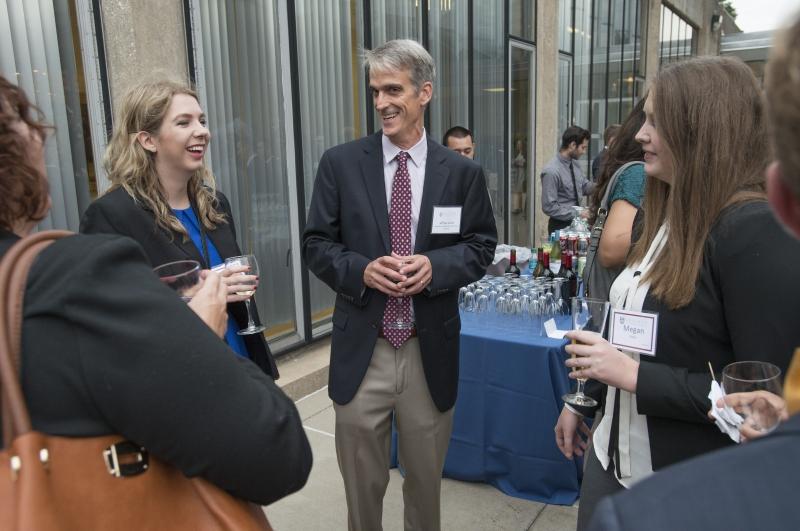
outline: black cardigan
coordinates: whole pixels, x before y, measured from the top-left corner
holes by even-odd
[[[187,477],[200,476],[237,496],[266,505],[302,487],[309,473],[312,460],[310,448],[295,406],[263,371],[250,361],[235,355],[174,293],[157,280],[139,245],[128,238],[108,235],[76,236],[57,241],[43,251],[32,267],[25,293],[22,336],[21,381],[34,429],[52,435],[81,437],[118,434],[146,447],[151,454],[181,470]],[[0,230],[0,257],[18,238]]]
[[[116,188],[94,201],[87,209],[81,221],[80,231],[87,234],[98,233],[120,234],[133,238],[141,245],[148,259],[153,267],[173,261],[192,259],[204,264],[203,256],[190,239],[185,241],[182,234],[169,232],[158,226],[153,212],[137,202],[122,188]],[[236,235],[229,202],[222,193],[217,191],[218,209],[226,218],[228,222],[207,233],[223,259],[242,254],[236,240]],[[262,334],[253,334],[243,336],[249,354],[252,360],[268,374],[277,379],[279,375],[273,356]],[[247,312],[244,302],[228,304],[228,310],[241,329],[247,326]],[[257,318],[256,305],[251,303],[251,308]]]

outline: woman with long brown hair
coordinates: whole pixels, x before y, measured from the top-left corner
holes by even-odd
[[[204,157],[211,139],[205,116],[194,91],[184,85],[164,81],[137,85],[130,90],[123,99],[113,135],[105,154],[104,165],[112,185],[109,191],[90,205],[81,221],[81,233],[112,233],[128,236],[140,243],[153,266],[180,260],[195,259],[207,269],[223,264],[226,258],[242,254],[236,241],[236,234],[229,202],[215,187],[214,177],[204,165]],[[257,283],[258,279],[253,276],[234,274],[247,272],[243,266],[218,270],[228,289],[228,311],[231,318],[224,338],[234,352],[253,361],[274,378],[278,377],[277,367],[262,334],[237,335],[249,320],[244,301],[251,297],[237,293],[253,290],[253,286],[241,284],[244,280]]]
[[[565,363],[577,370],[570,377],[590,378],[607,384],[606,413],[593,433],[581,494],[579,529],[586,525],[599,498],[630,486],[665,466],[733,443],[709,419],[710,364],[718,376],[725,365],[741,360],[763,360],[786,370],[793,347],[800,343],[800,330],[793,321],[800,294],[800,251],[775,221],[765,200],[764,174],[768,153],[760,88],[750,69],[739,60],[718,57],[693,59],[665,66],[656,77],[645,103],[646,121],[637,136],[645,154],[646,187],[642,236],[633,247],[625,268],[613,284],[610,299],[614,308],[658,314],[656,348],[654,357],[616,349],[596,333],[572,332],[566,336],[578,342],[565,348],[577,357]],[[556,440],[563,453],[571,457],[575,450],[580,416],[564,408],[556,429]]]

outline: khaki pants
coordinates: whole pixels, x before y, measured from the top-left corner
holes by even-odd
[[[345,405],[334,404],[336,416],[336,429],[335,438],[339,467],[344,480],[348,510],[348,526],[351,531],[378,531],[382,529],[383,500],[389,480],[391,425],[393,411],[396,419],[399,443],[399,461],[405,473],[403,488],[405,530],[436,531],[440,530],[440,494],[441,476],[452,427],[453,408],[443,413],[436,408],[429,393],[422,366],[418,338],[411,338],[397,351],[385,339],[378,339],[368,370],[353,400]]]

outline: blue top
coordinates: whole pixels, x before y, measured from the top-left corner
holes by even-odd
[[[646,176],[645,176],[643,163],[639,163],[630,166],[619,176],[611,193],[608,200],[609,208],[615,200],[623,199],[639,209],[643,196]]]
[[[203,257],[203,252],[202,235],[198,218],[191,207],[182,210],[172,209],[175,215],[187,231],[192,241]],[[229,314],[228,321],[228,326],[225,335],[225,340],[235,353],[243,357],[250,358],[242,336],[237,334],[239,328],[232,315]],[[225,263],[210,238],[206,238],[206,244],[208,252],[209,268]]]

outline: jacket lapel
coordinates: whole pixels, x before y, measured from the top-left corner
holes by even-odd
[[[426,250],[431,232],[433,207],[439,204],[449,176],[449,170],[444,164],[446,153],[443,148],[428,138],[428,150],[422,199],[415,242],[415,253]]]
[[[373,211],[374,216],[386,250],[386,254],[390,254],[391,246],[388,206],[387,202],[383,166],[383,158],[380,140],[381,132],[371,137],[365,146],[365,156],[360,159],[361,172]]]

